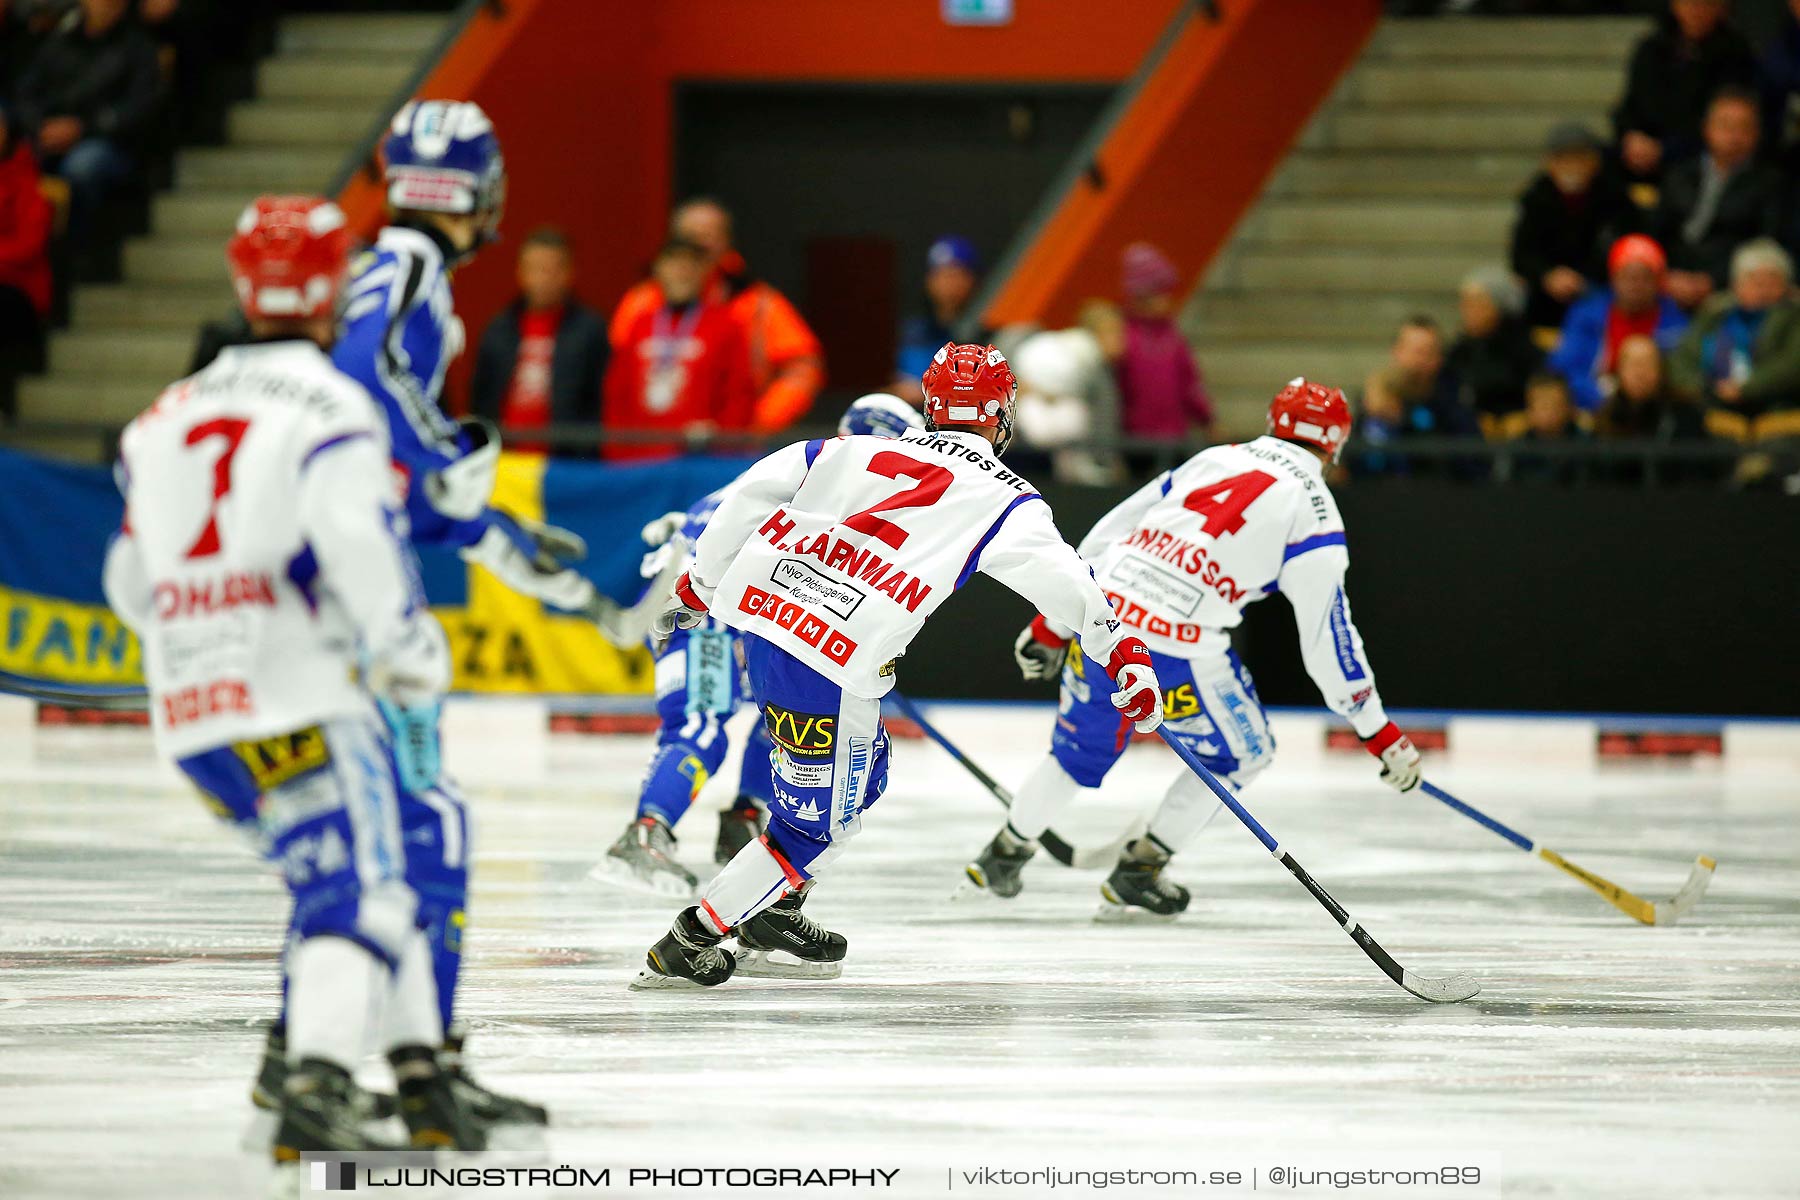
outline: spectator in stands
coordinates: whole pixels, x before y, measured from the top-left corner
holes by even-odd
[[[1498,419],[1523,407],[1526,382],[1539,368],[1543,357],[1520,316],[1525,304],[1525,287],[1505,267],[1479,268],[1464,278],[1458,295],[1462,330],[1447,354],[1447,366],[1471,402],[1484,433],[1491,435]]]
[[[1656,29],[1639,42],[1630,59],[1625,92],[1613,116],[1620,159],[1630,178],[1654,182],[1669,167],[1701,151],[1701,125],[1711,99],[1722,87],[1752,87],[1756,80],[1756,62],[1748,41],[1730,21],[1726,0],[1669,0],[1668,11]]]
[[[220,140],[226,133],[225,116],[231,101],[245,97],[220,77],[225,63],[248,60],[258,23],[272,21],[271,6],[234,0],[137,0],[138,15],[150,35],[171,54],[173,75],[172,98],[183,134],[201,140]]]
[[[161,105],[162,83],[156,47],[132,14],[130,0],[81,0],[80,18],[64,25],[38,48],[14,92],[13,115],[22,133],[32,137],[46,171],[66,179],[71,190],[71,237],[80,242],[111,192],[130,177],[141,161],[142,142]]]
[[[923,401],[920,379],[936,352],[947,342],[989,343],[994,332],[979,324],[965,337],[957,332],[980,281],[981,263],[972,242],[960,236],[945,236],[933,243],[928,250],[924,290],[924,309],[906,318],[900,331],[892,391],[917,404]]]
[[[1790,135],[1794,125],[1794,101],[1800,97],[1800,0],[1787,0],[1787,13],[1782,17],[1779,29],[1764,49],[1759,65],[1763,107],[1763,143],[1770,155],[1784,161],[1789,179],[1794,177],[1792,152],[1796,147],[1790,146]]]
[[[63,5],[72,6],[74,0],[0,0],[0,111],[4,111],[10,98],[11,84],[23,74],[36,49],[65,14]]]
[[[693,439],[720,430],[743,430],[752,426],[757,401],[741,326],[726,305],[706,296],[710,255],[706,247],[672,237],[659,252],[652,268],[658,306],[638,313],[621,330],[616,321],[613,352],[605,377],[602,425],[607,432],[672,431]],[[603,458],[618,460],[670,457],[683,451],[683,443],[607,440],[602,447]]]
[[[1178,303],[1179,274],[1173,263],[1151,244],[1139,242],[1126,247],[1122,260],[1122,286],[1127,299],[1124,344],[1115,366],[1121,404],[1121,425],[1129,437],[1185,440],[1193,429],[1206,441],[1212,438],[1214,410],[1192,350],[1174,319]]]
[[[1785,250],[1772,239],[1760,239],[1743,244],[1731,258],[1731,290],[1706,301],[1670,358],[1670,381],[1675,391],[1745,419],[1772,409],[1800,406],[1800,303],[1793,291],[1793,262]]]
[[[1533,377],[1526,389],[1525,430],[1512,444],[1513,452],[1506,456],[1502,474],[1514,482],[1569,485],[1587,477],[1587,466],[1581,459],[1562,455],[1546,454],[1536,448],[1547,445],[1586,441],[1591,437],[1578,423],[1567,382],[1560,376],[1545,372]]]
[[[1067,329],[1040,331],[1024,339],[1009,358],[1018,380],[1017,422],[1020,440],[1026,448],[1047,453],[1055,476],[1059,481],[1092,484],[1114,483],[1121,475],[1115,445],[1118,434],[1118,395],[1109,361],[1098,339],[1087,329],[1079,325]]]
[[[1755,94],[1739,89],[1722,90],[1708,110],[1704,128],[1706,151],[1702,156],[1674,166],[1666,174],[1650,230],[1667,249],[1671,267],[1667,282],[1668,294],[1690,311],[1713,291],[1726,284],[1733,249],[1754,238],[1775,236],[1782,230],[1785,185],[1775,167],[1755,161],[1760,128]]]
[[[1618,350],[1617,387],[1596,415],[1595,432],[1601,440],[1628,439],[1662,444],[1706,442],[1707,438],[1702,411],[1696,403],[1673,390],[1668,381],[1662,352],[1651,337],[1638,336],[1627,339]],[[1715,478],[1720,472],[1710,464],[1659,464],[1652,467],[1654,481],[1672,483]],[[1645,481],[1646,461],[1633,458],[1609,461],[1605,466],[1607,477],[1624,484],[1641,484]]]
[[[751,376],[756,392],[753,427],[761,432],[774,432],[793,424],[807,413],[824,382],[823,350],[816,336],[792,304],[776,288],[750,275],[745,259],[733,246],[733,216],[718,199],[698,197],[683,202],[671,216],[671,238],[701,248],[707,258],[706,300],[725,306],[748,349]],[[627,330],[664,303],[655,279],[642,282],[627,292],[613,316],[610,333],[616,355]]]
[[[1569,305],[1590,286],[1605,279],[1604,248],[1619,235],[1629,231],[1638,218],[1615,173],[1604,169],[1602,143],[1593,133],[1577,121],[1557,125],[1549,135],[1542,168],[1521,195],[1511,241],[1511,266],[1530,290],[1524,319],[1532,326],[1560,326]]]
[[[45,324],[51,308],[51,275],[49,252],[53,221],[52,207],[42,193],[36,163],[29,145],[12,133],[4,111],[0,113],[0,417],[12,418],[14,382],[20,373],[42,370]]]
[[[1408,474],[1419,473],[1406,457],[1391,452],[1391,444],[1415,437],[1479,437],[1479,425],[1473,410],[1464,400],[1460,383],[1446,365],[1442,334],[1436,320],[1419,314],[1406,320],[1397,330],[1388,365],[1373,371],[1365,380],[1355,432],[1360,444],[1354,466],[1360,474]],[[1461,475],[1474,473],[1459,466],[1454,473]]]
[[[519,297],[488,325],[478,349],[471,389],[472,411],[507,428],[507,448],[538,453],[551,452],[544,443],[515,439],[512,431],[556,424],[596,425],[610,350],[602,317],[575,299],[573,262],[566,237],[560,230],[542,227],[521,244],[516,269]]]
[[[1661,247],[1646,235],[1632,234],[1615,241],[1608,255],[1609,288],[1592,289],[1570,308],[1556,347],[1548,359],[1547,368],[1568,381],[1575,404],[1584,411],[1595,411],[1612,388],[1619,346],[1629,337],[1648,334],[1667,350],[1687,326],[1687,318],[1673,300],[1661,294],[1667,263]]]

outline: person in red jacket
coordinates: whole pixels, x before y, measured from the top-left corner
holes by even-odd
[[[608,434],[664,430],[690,437],[720,430],[746,430],[752,426],[756,398],[743,331],[726,306],[703,295],[708,266],[707,252],[697,244],[676,238],[663,245],[652,268],[661,303],[641,308],[622,322],[615,318],[614,352],[605,377],[602,423]],[[613,461],[668,457],[682,452],[683,442],[608,439],[601,450],[604,458]]]
[[[54,210],[41,191],[39,171],[31,149],[23,138],[15,138],[4,114],[0,109],[0,416],[12,417],[14,380],[20,372],[40,370],[42,366],[45,323],[51,308],[52,283],[49,252]]]

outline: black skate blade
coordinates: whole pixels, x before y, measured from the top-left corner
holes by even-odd
[[[698,884],[691,884],[677,876],[660,873],[647,880],[626,865],[610,859],[603,859],[588,871],[587,879],[632,894],[671,899],[692,900],[698,896]]]
[[[842,962],[811,962],[780,951],[741,949],[736,952],[737,967],[735,974],[754,978],[822,980],[839,978],[842,973]]]

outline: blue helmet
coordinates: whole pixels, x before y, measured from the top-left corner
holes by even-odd
[[[898,397],[888,393],[872,393],[860,397],[848,407],[838,423],[838,434],[843,435],[871,435],[886,438],[896,438],[925,428],[924,419],[920,412]]]
[[[458,214],[492,214],[487,231],[497,226],[505,198],[506,173],[499,141],[485,112],[473,102],[429,100],[408,102],[396,114],[383,144],[388,201],[393,209]]]

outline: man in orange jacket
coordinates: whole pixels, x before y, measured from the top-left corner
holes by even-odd
[[[823,352],[817,337],[788,299],[772,286],[751,276],[743,257],[732,247],[732,215],[719,201],[705,197],[686,200],[671,214],[670,237],[704,247],[710,259],[706,299],[724,304],[742,332],[757,397],[751,425],[759,433],[773,433],[791,425],[807,413],[824,382]],[[661,289],[653,278],[633,286],[623,297],[612,319],[610,335],[615,355],[633,328],[663,305]]]

